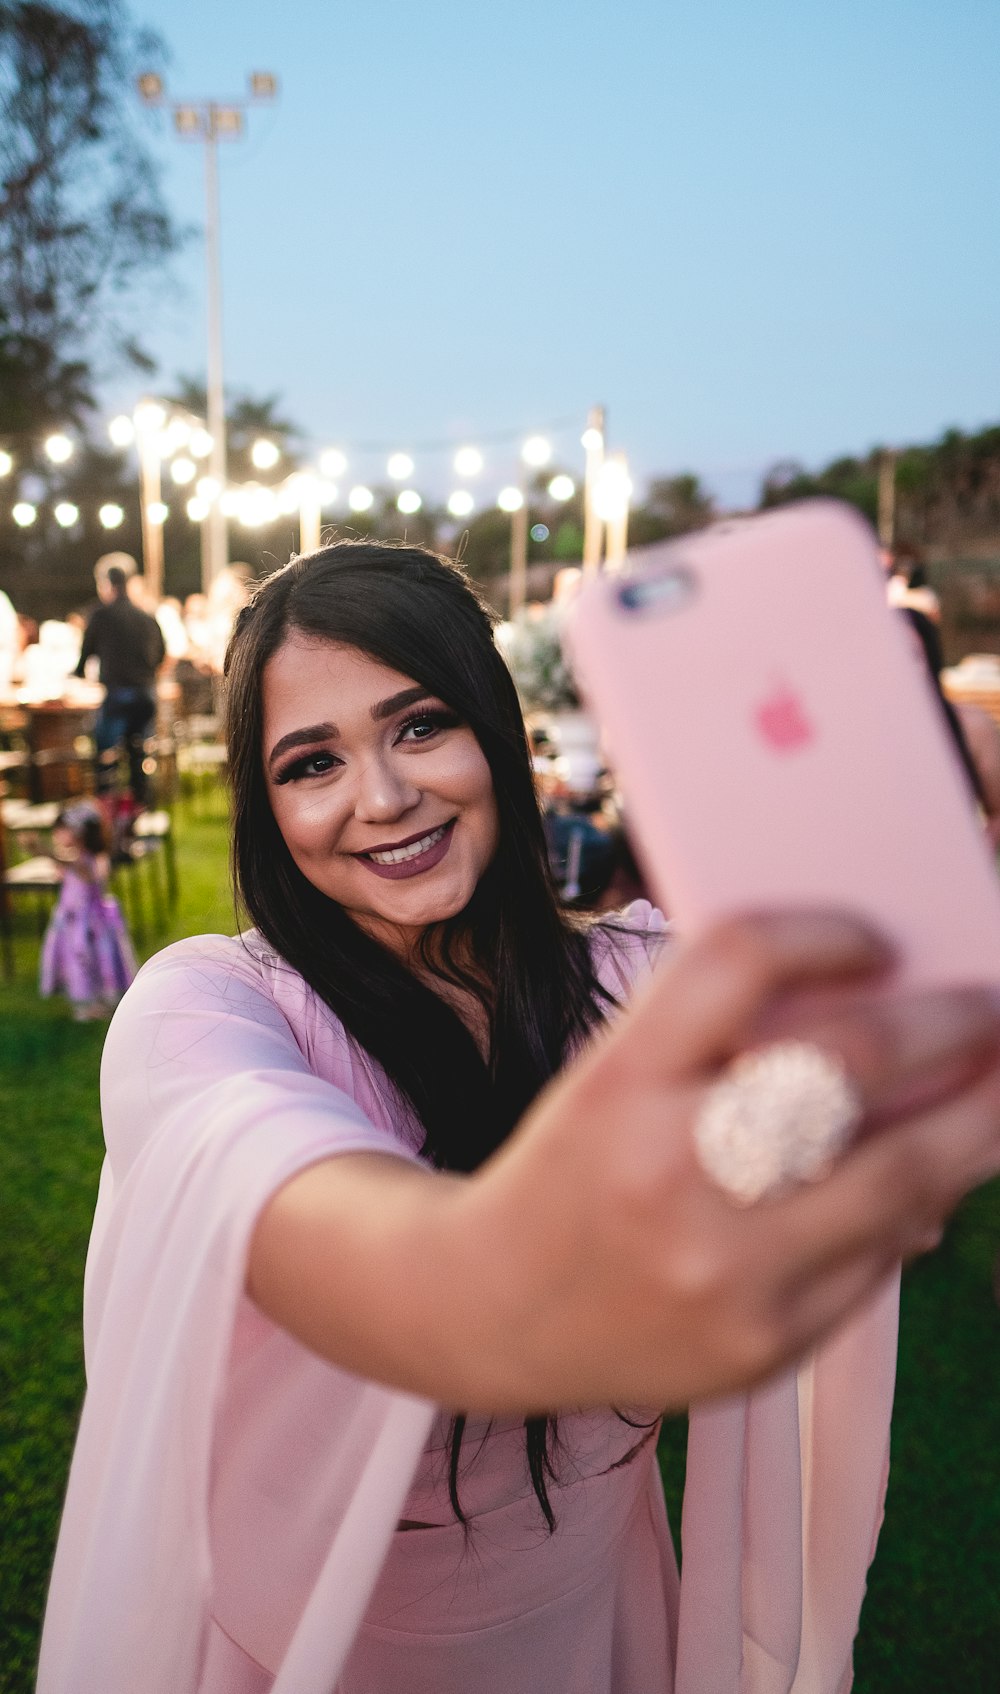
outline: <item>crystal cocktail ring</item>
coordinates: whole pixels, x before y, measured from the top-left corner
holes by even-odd
[[[811,1042],[785,1039],[738,1056],[709,1090],[692,1128],[698,1156],[705,1171],[733,1197],[747,1204],[797,1183],[822,1177],[861,1120],[864,1105],[839,1059]]]

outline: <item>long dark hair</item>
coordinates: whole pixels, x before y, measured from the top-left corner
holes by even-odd
[[[492,640],[492,617],[458,566],[418,547],[342,541],[295,560],[266,579],[237,619],[226,660],[226,723],[233,806],[232,859],[236,893],[262,936],[336,1014],[351,1037],[374,1058],[424,1128],[423,1154],[439,1169],[471,1173],[500,1145],[571,1049],[599,1023],[610,997],[596,979],[585,926],[560,909],[550,872],[521,711],[510,675]],[[443,999],[305,878],[293,861],[271,812],[264,772],[262,682],[264,667],[291,630],[354,647],[429,689],[472,729],[490,767],[499,822],[497,851],[467,908],[423,938],[421,965],[428,974],[471,990],[487,1012],[491,1040],[485,1061],[465,1024]],[[553,1476],[554,1417],[525,1419],[527,1460],[532,1483],[550,1531],[555,1525],[545,1481]],[[450,1444],[449,1490],[455,1514],[464,1522],[458,1494],[458,1469],[464,1417],[455,1418]]]

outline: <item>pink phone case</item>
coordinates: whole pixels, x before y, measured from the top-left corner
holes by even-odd
[[[638,847],[658,896],[686,933],[731,910],[820,903],[867,913],[896,940],[907,979],[925,982],[1000,981],[1000,883],[971,795],[921,660],[899,615],[889,610],[873,535],[853,511],[818,500],[714,528],[674,543],[641,573],[599,577],[582,589],[572,609],[567,643],[574,671],[601,724]]]

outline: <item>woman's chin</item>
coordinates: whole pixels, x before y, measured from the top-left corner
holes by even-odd
[[[412,891],[351,914],[359,926],[384,941],[395,934],[402,936],[411,944],[419,938],[420,933],[459,915],[469,903],[472,891],[454,887],[447,890]]]

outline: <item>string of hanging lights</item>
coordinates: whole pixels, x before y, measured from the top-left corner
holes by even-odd
[[[378,498],[391,499],[402,516],[442,507],[458,523],[494,506],[511,518],[512,603],[522,600],[527,546],[528,478],[538,479],[554,458],[551,435],[504,431],[482,438],[483,444],[431,442],[409,451],[394,447],[385,454],[383,483],[351,479],[352,458],[370,458],[374,444],[364,443],[353,453],[340,445],[321,448],[311,465],[294,467],[282,476],[283,447],[263,434],[249,445],[250,466],[271,479],[224,483],[206,471],[214,441],[202,418],[169,403],[146,397],[129,413],[116,414],[107,425],[108,440],[122,453],[134,448],[138,456],[144,567],[152,592],[161,593],[163,573],[163,531],[168,518],[181,512],[203,532],[212,512],[254,531],[296,517],[302,550],[318,545],[322,520],[341,511],[359,515],[371,510]],[[606,537],[609,563],[618,565],[624,556],[631,485],[623,455],[605,455],[604,410],[595,407],[579,440],[584,449],[584,568],[596,568]],[[78,503],[65,497],[54,497],[45,505],[37,499],[18,498],[8,508],[15,524],[27,530],[49,509],[57,525],[69,531],[82,521]],[[424,457],[447,453],[455,484],[445,496],[431,496],[418,485],[416,453]],[[490,488],[490,446],[507,446],[520,440],[518,478]],[[41,448],[54,470],[69,464],[77,448],[73,438],[63,430],[47,435]],[[562,504],[575,498],[579,483],[567,471],[557,470],[545,486],[549,499]],[[102,528],[112,531],[125,523],[126,511],[120,502],[104,500],[96,513]],[[17,468],[14,452],[0,447],[0,479],[13,478]],[[551,433],[565,433],[565,419]],[[431,479],[441,486],[441,472]]]

